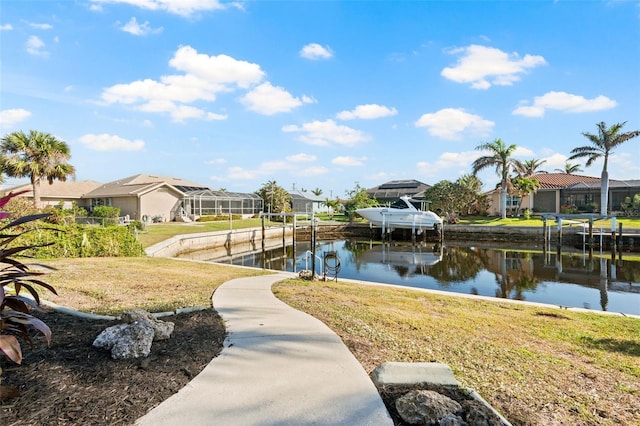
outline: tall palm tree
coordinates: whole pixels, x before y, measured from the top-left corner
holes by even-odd
[[[605,122],[597,123],[598,135],[586,132],[581,133],[593,144],[591,145],[574,148],[571,152],[570,160],[586,157],[587,159],[585,166],[588,167],[597,159],[603,157],[604,161],[601,177],[601,215],[606,216],[608,209],[608,192],[609,188],[608,171],[608,160],[614,149],[623,143],[640,135],[640,130],[635,130],[630,132],[620,133],[626,122],[617,123],[608,128]]]
[[[581,164],[576,163],[574,164],[568,161],[566,161],[564,168],[565,169],[558,168],[554,170],[557,171],[561,173],[570,174],[571,174],[583,171],[580,165]]]
[[[40,208],[40,183],[44,178],[51,184],[56,180],[64,181],[75,174],[75,168],[67,162],[71,156],[68,144],[47,133],[31,130],[28,135],[21,131],[11,133],[4,136],[0,142],[0,151],[2,171],[6,176],[20,178],[29,176],[33,191],[34,206]]]
[[[546,162],[546,160],[534,159],[526,160],[522,162],[518,160],[514,160],[514,171],[517,173],[518,177],[529,177],[537,173],[548,173],[543,170],[539,170],[542,165]]]
[[[473,174],[475,175],[480,171],[489,167],[495,167],[496,172],[501,178],[501,212],[502,218],[506,218],[506,208],[507,188],[509,184],[509,175],[511,167],[516,163],[511,157],[517,146],[513,144],[508,146],[500,139],[496,139],[492,142],[486,142],[476,147],[476,150],[483,151],[489,151],[490,155],[480,157],[473,162]]]

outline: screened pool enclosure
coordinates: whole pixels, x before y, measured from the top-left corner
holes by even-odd
[[[187,192],[183,199],[183,208],[185,213],[189,218],[194,219],[205,216],[235,215],[239,215],[245,218],[259,214],[263,209],[263,200],[258,195],[249,193],[243,193],[216,191],[207,189],[197,190]]]

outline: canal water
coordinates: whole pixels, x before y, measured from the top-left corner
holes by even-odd
[[[447,242],[443,245],[428,243],[415,244],[344,239],[317,242],[314,264],[310,242],[301,242],[291,246],[234,254],[229,252],[207,256],[205,252],[184,256],[222,263],[294,272],[315,269],[317,275],[350,279],[400,285],[404,286],[519,300],[595,310],[640,315],[640,259],[629,260],[617,258],[612,261],[610,251],[590,253],[581,250],[547,251],[540,248],[516,248],[481,246]]]

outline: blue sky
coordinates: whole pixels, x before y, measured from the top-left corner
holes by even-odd
[[[589,144],[582,132],[597,133],[596,122],[627,122],[624,131],[640,129],[640,2],[623,1],[443,1],[219,2],[212,0],[115,0],[51,1],[3,0],[0,6],[0,123],[2,134],[33,129],[50,133],[70,144],[77,179],[107,182],[140,173],[177,177],[232,191],[253,192],[272,179],[287,189],[323,189],[323,196],[342,196],[357,183],[368,188],[394,179],[415,179],[432,184],[471,173],[471,163],[482,154],[474,147],[497,138],[519,147],[514,157],[521,160],[544,159],[547,172],[563,167],[572,148]],[[634,139],[616,150],[608,165],[611,179],[640,179],[640,139]],[[499,180],[492,169],[479,175],[488,191]],[[583,175],[600,176],[602,162],[586,168],[582,161]]]

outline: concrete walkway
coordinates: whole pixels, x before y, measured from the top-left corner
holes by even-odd
[[[184,388],[137,421],[138,426],[179,425],[189,426],[204,425],[393,425],[392,421],[374,385],[362,367],[335,333],[318,320],[289,306],[275,298],[270,289],[273,283],[291,276],[285,273],[232,280],[222,285],[214,293],[213,304],[224,320],[229,334],[222,352],[197,376]]]

